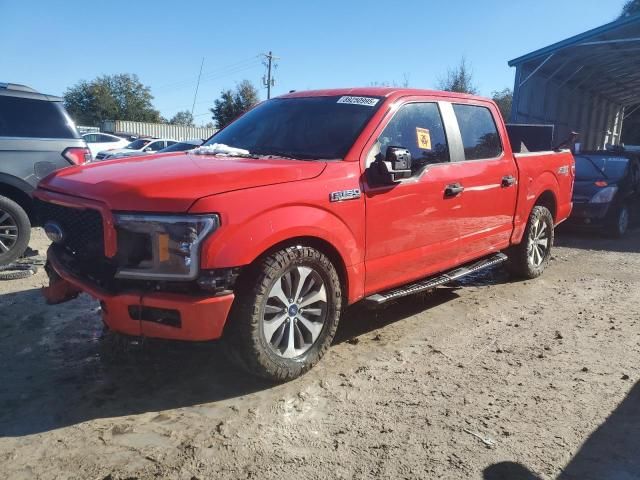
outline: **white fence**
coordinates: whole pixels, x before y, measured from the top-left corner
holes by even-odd
[[[101,131],[116,134],[124,134],[181,140],[194,139],[206,139],[213,135],[218,129],[213,128],[197,127],[192,127],[177,125],[154,123],[114,120],[108,120],[103,122]]]

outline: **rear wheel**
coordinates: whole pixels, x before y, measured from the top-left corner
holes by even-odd
[[[624,236],[627,232],[629,228],[630,222],[630,213],[629,208],[625,205],[621,205],[615,212],[612,218],[608,229],[608,233],[612,236],[616,238],[620,238]]]
[[[12,200],[8,198],[0,196],[0,265],[5,265],[10,263],[22,255],[25,251],[29,243],[31,230],[31,225],[28,217],[23,208]]]
[[[549,262],[551,255],[551,250],[554,239],[554,223],[552,214],[545,206],[535,206],[532,211],[529,217],[522,241],[519,245],[512,247],[508,253],[509,259],[507,265],[510,271],[517,276],[530,279],[538,277],[542,274]]]
[[[342,307],[342,295],[340,283],[335,267],[324,254],[313,248],[299,246],[286,248],[270,255],[260,262],[239,284],[225,339],[234,359],[248,372],[275,381],[285,381],[298,377],[319,361],[329,347],[336,331]]]

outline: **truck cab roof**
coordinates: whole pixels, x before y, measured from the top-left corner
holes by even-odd
[[[301,91],[290,92],[277,98],[291,98],[329,96],[341,96],[345,95],[358,96],[380,97],[383,98],[413,96],[446,96],[451,98],[470,99],[486,102],[486,98],[468,94],[453,92],[447,92],[436,90],[389,87],[388,87],[357,87],[353,88],[343,88]]]

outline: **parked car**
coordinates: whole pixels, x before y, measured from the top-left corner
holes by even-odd
[[[147,138],[143,139],[137,139],[122,148],[110,150],[100,151],[95,157],[96,160],[105,160],[139,155],[142,153],[153,153],[161,150],[176,143],[176,140],[166,139],[152,139]]]
[[[110,150],[123,148],[130,144],[130,141],[117,136],[105,133],[99,133],[93,132],[83,134],[82,136],[86,142],[94,158],[98,155],[98,153],[104,150],[106,151]]]
[[[80,137],[63,106],[61,98],[39,93],[27,86],[0,82],[0,266],[9,263],[21,256],[29,244],[31,226],[35,223],[35,219],[31,195],[39,180],[55,170],[72,165],[78,165],[90,160],[91,155],[84,140]]]
[[[37,189],[47,233],[54,242],[48,252],[50,286],[44,291],[49,303],[60,303],[84,290],[100,300],[104,322],[114,331],[132,335],[197,341],[224,338],[237,361],[253,374],[280,381],[296,377],[312,367],[329,348],[344,307],[361,300],[378,305],[433,288],[479,270],[505,262],[514,273],[527,279],[540,276],[550,260],[555,226],[570,216],[574,161],[569,150],[513,154],[499,109],[492,100],[447,92],[384,88],[362,88],[292,93],[260,104],[209,139],[204,146],[185,154],[135,157],[104,165],[90,165],[48,177]]]
[[[639,212],[640,192],[640,163],[635,155],[623,152],[597,151],[576,154],[575,158],[576,166],[576,178],[573,196],[574,208],[568,223],[574,226],[593,228],[598,229],[614,237],[622,237],[628,230],[631,220]]]
[[[194,139],[188,140],[180,141],[161,150],[157,153],[181,152],[192,150],[196,148],[204,143],[204,139]]]

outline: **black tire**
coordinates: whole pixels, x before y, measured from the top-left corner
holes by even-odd
[[[250,373],[275,382],[283,382],[296,378],[307,371],[321,359],[333,340],[340,318],[342,307],[342,289],[335,267],[326,255],[311,247],[297,246],[283,249],[267,256],[248,269],[240,279],[236,289],[236,296],[223,338],[232,359],[242,368]],[[308,310],[322,310],[324,321],[316,338],[301,355],[290,358],[284,358],[273,345],[273,339],[280,332],[278,339],[290,333],[288,329],[293,328],[294,332],[290,338],[294,338],[296,333],[302,335],[297,316],[285,320],[270,339],[266,338],[264,330],[267,302],[276,297],[269,296],[278,281],[281,287],[283,279],[294,271],[299,273],[301,267],[312,271],[313,283],[319,278],[326,294],[326,300],[321,307]],[[279,315],[290,315],[286,304]],[[269,308],[279,308],[270,303]],[[302,302],[295,300],[296,304]]]
[[[532,279],[541,275],[548,264],[551,257],[551,251],[554,239],[554,221],[551,213],[545,206],[535,206],[531,211],[521,243],[510,248],[507,253],[509,258],[507,263],[507,267],[511,273],[520,278]],[[541,229],[543,224],[546,234],[547,246],[542,253],[540,248],[537,249],[537,256],[534,250],[535,246],[534,241],[534,237],[537,229]],[[543,245],[539,243],[539,248]]]
[[[606,231],[608,235],[614,238],[622,238],[627,232],[629,228],[630,218],[630,211],[627,205],[622,205],[614,210],[614,213],[609,220]]]
[[[26,250],[29,243],[31,231],[31,224],[27,214],[22,207],[12,200],[8,198],[0,196],[0,228],[0,242],[8,240],[12,242],[10,245],[4,243],[0,244],[0,265],[5,265],[12,262],[21,256]],[[18,238],[8,238],[16,234]]]
[[[8,264],[10,265],[0,266],[0,281],[4,281],[15,280],[26,278],[36,274],[38,270],[37,266],[28,264]]]

